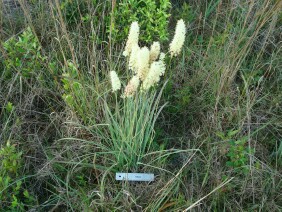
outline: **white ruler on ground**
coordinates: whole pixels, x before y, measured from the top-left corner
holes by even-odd
[[[154,181],[154,174],[148,173],[116,173],[116,180],[121,181]]]

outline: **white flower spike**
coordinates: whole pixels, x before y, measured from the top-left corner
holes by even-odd
[[[111,83],[112,87],[112,91],[114,92],[120,89],[121,87],[121,83],[119,78],[118,77],[117,73],[115,71],[111,71],[110,74]]]
[[[170,44],[170,48],[169,50],[171,57],[179,55],[182,48],[184,44],[186,31],[185,23],[184,23],[183,19],[179,19],[177,23],[174,37],[171,43]]]
[[[125,50],[123,53],[123,54],[125,57],[129,56],[131,52],[133,47],[136,45],[138,45],[139,33],[139,29],[140,31],[139,27],[138,22],[136,22],[136,21],[132,23],[130,29],[126,45]]]

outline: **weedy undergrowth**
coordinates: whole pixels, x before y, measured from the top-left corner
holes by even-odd
[[[29,192],[36,195],[40,202],[27,205],[23,194],[27,181],[22,180],[21,188],[16,202],[11,196],[9,203],[23,202],[28,209],[62,211],[105,211],[109,210],[140,211],[188,211],[192,209],[202,211],[281,211],[281,103],[281,69],[279,33],[281,22],[281,2],[268,0],[247,1],[197,1],[171,0],[173,7],[167,5],[160,9],[165,1],[57,0],[41,1],[20,1],[25,15],[16,25],[2,15],[0,21],[2,25],[1,37],[9,38],[13,32],[20,32],[12,26],[25,29],[28,24],[32,29],[33,37],[37,36],[36,46],[41,46],[39,51],[32,47],[21,55],[19,48],[12,43],[9,48],[1,48],[0,67],[0,108],[1,112],[0,133],[3,149],[7,148],[3,142],[10,140],[15,147],[14,154],[21,153],[20,159],[25,169],[18,171],[25,177],[35,172]],[[171,27],[175,20],[182,18],[189,28],[184,47],[176,60],[160,52],[165,52],[162,44],[169,31],[165,30],[170,12]],[[113,175],[117,171],[155,172],[156,181],[149,183],[116,182]],[[122,58],[122,42],[130,30],[129,23],[139,20],[140,33],[129,39],[136,45],[127,44],[124,53],[126,59]],[[35,55],[34,61],[26,58],[33,56],[35,51],[47,57],[39,67],[31,63],[42,63]],[[4,192],[11,191],[15,182],[21,178],[15,177]],[[18,57],[21,65],[16,67],[13,59]],[[199,148],[203,154],[189,154]],[[113,85],[110,93],[108,73]],[[4,65],[10,58],[12,66]],[[14,35],[10,40],[15,39],[15,43],[20,41]],[[163,106],[168,100],[171,107]],[[17,54],[6,55],[15,50]],[[219,131],[223,136],[214,136]],[[41,78],[46,74],[52,77]],[[146,42],[153,45],[145,47]],[[140,10],[142,14],[134,13]],[[29,6],[36,7],[30,10]]]

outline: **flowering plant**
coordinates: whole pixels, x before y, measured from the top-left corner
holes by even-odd
[[[141,47],[138,45],[140,29],[139,28],[138,22],[133,22],[131,25],[128,37],[123,55],[128,58],[128,66],[131,71],[133,71],[134,75],[125,88],[123,96],[126,97],[132,97],[134,93],[138,90],[139,85],[141,85],[141,90],[144,91],[148,90],[155,85],[160,81],[160,77],[164,75],[166,67],[165,60],[166,54],[161,51],[161,47],[159,42],[155,42],[151,45],[150,50],[147,46]],[[169,46],[169,53],[171,57],[179,55],[184,44],[186,31],[185,24],[182,19],[177,22],[177,24],[174,37],[172,41]],[[117,76],[117,74],[112,71],[111,74],[112,90],[116,91],[120,89],[120,82]]]
[[[137,21],[131,24],[130,30],[123,55],[128,59],[128,67],[133,75],[124,89],[122,96],[124,100],[117,104],[113,113],[106,104],[106,115],[110,133],[111,144],[116,158],[117,166],[122,169],[132,169],[136,171],[138,164],[142,164],[142,161],[151,150],[154,137],[154,124],[160,112],[163,107],[159,108],[159,103],[162,93],[162,89],[158,94],[156,89],[148,92],[151,88],[158,84],[165,72],[166,66],[165,60],[166,54],[161,51],[161,47],[159,42],[155,42],[149,47],[140,47],[138,43],[139,37],[139,27]],[[170,45],[169,52],[171,58],[180,54],[185,38],[185,25],[183,20],[179,20],[176,29],[174,37]],[[116,92],[121,89],[121,83],[116,72],[111,70],[110,75],[112,86],[112,91]]]

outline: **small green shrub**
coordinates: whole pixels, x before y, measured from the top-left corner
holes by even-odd
[[[96,103],[92,100],[96,98],[96,92],[91,89],[94,87],[88,86],[88,79],[79,76],[78,69],[70,60],[63,69],[62,79],[63,89],[63,98],[68,107],[81,119],[84,124],[94,123],[95,119],[95,114],[92,108],[94,108]]]
[[[249,152],[247,147],[246,146],[246,139],[242,139],[240,140],[231,140],[229,141],[230,147],[227,155],[229,159],[226,163],[226,164],[228,167],[237,168],[243,168],[243,171],[248,171],[247,167],[245,167],[247,164],[249,159],[247,155],[248,155]]]
[[[12,78],[12,72],[15,71],[19,73],[24,77],[30,78],[33,75],[38,75],[39,70],[41,70],[43,62],[46,60],[40,53],[41,47],[37,38],[33,33],[31,29],[27,28],[18,38],[14,37],[5,42],[3,46],[6,51],[6,56],[4,60],[4,64],[7,70],[7,71],[4,77],[8,78]]]
[[[118,1],[113,14],[114,20],[111,27],[112,33],[112,37],[115,42],[123,41],[127,36],[129,29],[130,24],[135,21],[139,21],[139,23],[142,33],[140,33],[140,39],[146,42],[150,42],[154,40],[164,41],[168,40],[168,19],[170,16],[169,11],[171,7],[171,4],[169,0],[160,0],[156,1],[152,0],[130,0],[126,1]]]
[[[23,163],[22,157],[22,153],[17,150],[15,145],[12,145],[9,140],[6,145],[0,149],[0,201],[1,209],[5,210],[5,211],[9,210],[14,211],[23,211],[26,209],[25,206],[31,203],[35,203],[35,200],[23,186],[23,180],[19,180],[18,178],[21,177],[21,171]]]
[[[249,171],[249,167],[247,166],[249,161],[249,156],[247,155],[252,152],[247,145],[247,138],[246,136],[238,139],[235,139],[235,135],[239,134],[238,133],[238,130],[229,130],[226,135],[224,133],[218,132],[217,135],[219,137],[223,140],[227,141],[228,143],[226,147],[225,147],[227,150],[226,155],[228,159],[226,162],[226,166],[231,168],[235,170],[240,173],[246,173]]]

